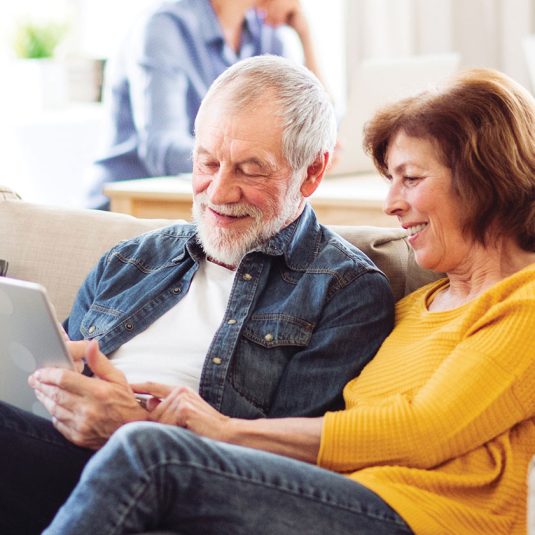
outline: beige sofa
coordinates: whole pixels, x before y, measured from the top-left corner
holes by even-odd
[[[171,220],[139,219],[126,215],[99,211],[42,205],[23,201],[11,189],[0,186],[0,258],[9,261],[8,276],[41,283],[46,288],[57,313],[58,319],[63,320],[68,314],[75,295],[85,276],[103,252],[119,241],[171,223]],[[403,229],[390,229],[375,227],[345,227],[332,227],[348,240],[364,251],[388,276],[397,299],[428,281],[437,278],[435,274],[421,270],[415,263],[409,248],[403,237]]]

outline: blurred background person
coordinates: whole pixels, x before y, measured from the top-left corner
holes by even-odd
[[[106,118],[100,155],[93,165],[88,205],[94,208],[108,209],[109,201],[103,194],[103,185],[108,182],[190,172],[192,167],[193,130],[194,120],[202,99],[213,80],[227,68],[241,59],[261,54],[290,55],[279,26],[286,24],[293,28],[301,41],[305,64],[318,76],[318,71],[308,23],[298,0],[175,0],[161,3],[148,13],[131,29],[116,56],[109,61],[106,70],[103,100],[106,110]]]

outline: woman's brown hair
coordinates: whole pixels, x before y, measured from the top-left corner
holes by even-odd
[[[387,152],[390,141],[401,131],[407,135],[431,140],[437,148],[439,156],[452,172],[454,190],[460,198],[466,216],[464,230],[484,244],[491,236],[506,235],[515,237],[522,249],[535,252],[535,100],[527,90],[502,73],[489,69],[469,69],[458,74],[442,87],[407,98],[381,108],[365,126],[364,149],[371,155],[378,170],[386,176],[388,172]]]

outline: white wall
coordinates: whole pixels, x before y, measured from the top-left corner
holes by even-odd
[[[534,30],[534,0],[345,0],[348,12],[346,25],[348,36],[348,70],[352,69],[362,59],[382,57],[394,57],[452,51],[460,53],[462,66],[482,66],[500,69],[528,87],[530,83],[523,47],[523,39]]]

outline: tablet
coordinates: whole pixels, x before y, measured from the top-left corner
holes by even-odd
[[[4,401],[43,417],[50,419],[49,413],[37,399],[33,390],[28,384],[28,376],[38,368],[54,366],[75,369],[66,347],[63,336],[43,286],[38,284],[0,276],[0,400]]]

